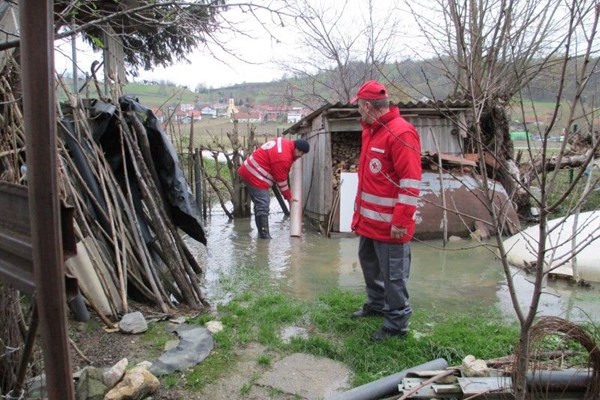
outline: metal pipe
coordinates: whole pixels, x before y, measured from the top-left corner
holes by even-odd
[[[303,163],[303,159],[299,158],[293,163],[290,180],[291,182],[291,196],[294,201],[291,203],[290,210],[291,219],[290,224],[290,235],[293,237],[302,237],[302,185]]]
[[[447,360],[439,358],[428,362],[402,371],[358,387],[354,388],[333,398],[336,400],[375,400],[398,392],[398,386],[409,372],[415,371],[434,370],[439,370],[446,369],[448,366]]]
[[[565,391],[570,392],[579,392],[586,391],[588,387],[591,383],[593,378],[593,374],[591,370],[583,370],[570,369],[566,370],[542,370],[528,371],[526,379],[527,385],[531,390],[547,392],[561,392]]]

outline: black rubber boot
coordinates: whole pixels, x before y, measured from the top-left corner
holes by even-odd
[[[272,237],[270,236],[269,229],[268,215],[264,215],[260,216],[256,216],[255,219],[256,224],[258,231],[258,237],[262,239],[271,239]]]

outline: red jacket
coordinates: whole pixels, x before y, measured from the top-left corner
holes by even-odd
[[[278,138],[267,142],[255,150],[244,162],[238,169],[238,173],[248,184],[258,188],[268,190],[273,184],[277,184],[283,196],[287,200],[291,200],[291,194],[288,182],[288,175],[294,160],[295,146],[294,141],[286,138]]]
[[[389,112],[370,125],[360,122],[363,126],[359,171],[358,187],[352,224],[353,232],[369,238],[390,243],[404,243],[411,240],[415,229],[415,215],[421,177],[421,156],[420,139],[416,129],[401,116],[397,107],[391,107]],[[407,229],[407,234],[398,239],[391,237],[391,225]]]

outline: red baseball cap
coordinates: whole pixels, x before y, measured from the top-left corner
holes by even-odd
[[[388,97],[387,91],[384,85],[374,80],[371,80],[366,82],[359,88],[355,97],[351,101],[351,103],[356,103],[359,99],[366,100],[376,100],[389,98]]]

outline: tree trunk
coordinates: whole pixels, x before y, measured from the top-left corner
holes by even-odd
[[[517,355],[515,362],[515,367],[513,373],[513,384],[515,400],[525,400],[527,393],[526,381],[529,358],[529,348],[531,325],[527,326],[528,320],[524,325],[522,324],[520,332]]]
[[[518,166],[514,158],[514,145],[510,136],[509,127],[509,122],[506,110],[502,105],[489,101],[482,113],[480,123],[485,148],[489,157],[486,156],[487,173],[491,178],[500,182],[515,205],[516,210],[520,217],[526,219],[529,217],[531,208],[531,199],[526,189],[523,185]]]

